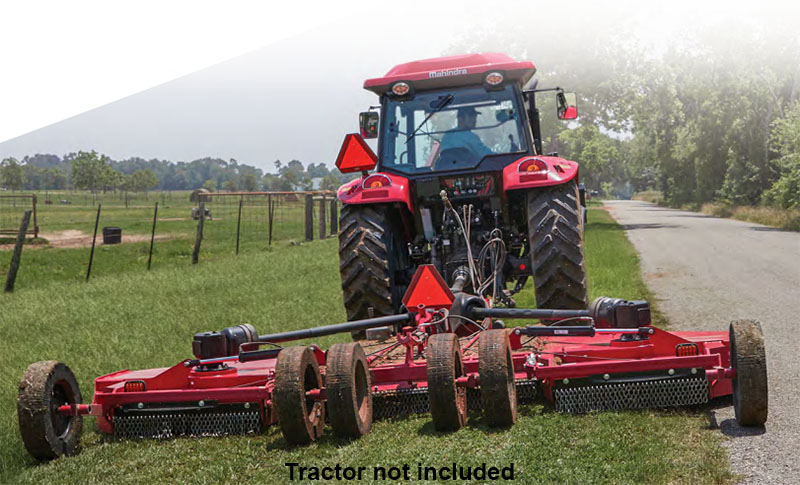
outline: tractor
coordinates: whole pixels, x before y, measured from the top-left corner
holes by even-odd
[[[543,155],[536,93],[555,92],[558,118],[569,121],[577,117],[576,96],[559,88],[537,89],[536,68],[531,61],[518,62],[504,54],[488,53],[452,56],[405,63],[392,68],[384,77],[366,80],[363,87],[379,96],[381,105],[359,114],[360,133],[347,135],[335,163],[340,172],[362,172],[360,177],[340,187],[337,194],[343,205],[340,218],[339,251],[343,297],[348,321],[394,314],[402,308],[401,299],[419,265],[432,264],[455,292],[466,292],[493,300],[494,305],[514,306],[513,296],[533,277],[537,307],[556,309],[586,309],[588,302],[583,237],[585,218],[585,196],[578,179],[578,164],[553,154]],[[364,140],[377,137],[377,156]]]

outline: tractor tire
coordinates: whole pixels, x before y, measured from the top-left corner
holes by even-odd
[[[298,445],[307,444],[319,438],[323,434],[325,408],[323,402],[306,396],[307,391],[322,388],[322,379],[318,363],[312,350],[306,346],[296,346],[282,349],[278,355],[275,371],[275,383],[273,391],[273,399],[280,428],[284,437],[289,444]]]
[[[516,385],[511,350],[508,335],[505,329],[484,330],[479,339],[479,367],[480,389],[483,411],[489,425],[496,427],[507,427],[515,424],[517,412]]]
[[[17,405],[19,426],[23,442],[29,453],[38,460],[48,460],[77,453],[82,429],[82,416],[62,416],[57,413],[57,408],[64,404],[82,404],[82,397],[75,377],[69,367],[62,363],[54,361],[44,361],[31,364],[26,370],[18,388],[18,400]]]
[[[364,351],[358,343],[340,343],[332,345],[327,353],[326,374],[326,386],[328,413],[329,420],[333,430],[337,435],[350,438],[358,438],[370,432],[373,416],[370,373]]]
[[[431,336],[427,348],[427,372],[429,403],[435,429],[441,432],[456,431],[465,425],[467,412],[467,396],[465,387],[459,387],[456,383],[457,379],[465,375],[465,370],[458,338],[455,333],[439,333]]]
[[[405,288],[395,282],[395,274],[399,266],[404,264],[401,259],[406,247],[402,244],[399,233],[393,226],[389,207],[380,205],[343,205],[340,220],[339,245],[340,271],[344,303],[348,321],[357,320],[394,314],[398,311]],[[353,340],[365,339],[365,330],[352,332]]]
[[[736,373],[733,379],[733,398],[736,420],[740,426],[761,426],[766,422],[768,414],[768,389],[767,368],[763,333],[759,322],[751,320],[737,320],[730,323],[730,354],[731,364]]]
[[[535,288],[536,304],[537,308],[558,309],[585,309],[588,305],[588,297],[583,236],[583,220],[577,184],[573,181],[556,186],[532,190],[527,193],[527,213],[528,237]]]

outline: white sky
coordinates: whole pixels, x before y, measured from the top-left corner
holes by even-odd
[[[334,22],[351,12],[346,1],[311,2],[255,1],[142,0],[126,2],[110,1],[48,1],[4,0],[0,5],[0,142],[225,60],[328,22]]]
[[[642,40],[651,40],[656,49],[692,28],[702,30],[702,25],[722,22],[736,32],[758,19],[762,24],[787,23],[800,26],[800,2],[757,0],[673,0],[669,2],[617,1],[520,0],[493,2],[486,0],[395,0],[383,3],[375,0],[273,1],[142,0],[134,1],[60,0],[0,0],[0,143],[262,47],[304,32],[342,25],[347,32],[334,32],[355,39],[350,45],[358,46],[360,41],[372,43],[371,49],[342,51],[339,71],[332,74],[341,77],[349,66],[369,67],[370,76],[382,75],[395,62],[411,60],[424,51],[428,57],[441,54],[457,35],[467,39],[472,30],[519,22],[536,29],[538,23],[563,23],[563,36],[570,37],[570,19],[611,23],[635,31]],[[49,149],[59,153],[84,148],[65,145]],[[157,148],[141,146],[143,155],[160,156]],[[237,142],[228,139],[226,149],[234,154]],[[364,103],[360,102],[351,109],[350,120]],[[381,50],[385,42],[393,47]],[[361,87],[352,85],[354,93]]]

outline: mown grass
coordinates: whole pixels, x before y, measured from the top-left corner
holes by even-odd
[[[375,423],[372,433],[357,441],[345,441],[326,434],[319,442],[307,447],[288,447],[275,426],[261,436],[147,441],[116,441],[100,435],[92,420],[86,420],[81,454],[40,465],[28,457],[20,441],[16,420],[16,385],[28,362],[46,359],[62,360],[73,368],[88,401],[93,377],[119,369],[170,365],[190,355],[192,333],[245,322],[253,323],[263,333],[343,321],[335,240],[327,240],[268,252],[252,252],[239,257],[227,256],[192,267],[161,267],[149,272],[132,272],[98,277],[87,284],[54,283],[4,296],[0,332],[5,338],[0,359],[0,482],[7,483],[283,483],[288,481],[287,461],[309,466],[341,465],[425,466],[476,465],[506,466],[513,461],[517,479],[525,483],[718,483],[730,480],[726,454],[702,411],[597,413],[583,416],[560,415],[544,404],[522,405],[519,422],[509,430],[489,430],[478,415],[472,415],[466,428],[451,434],[435,433],[428,415]],[[586,243],[592,296],[609,295],[630,298],[649,296],[640,276],[636,255],[620,227],[602,210],[590,209]],[[323,345],[347,340],[346,336],[331,336],[316,341]],[[517,301],[522,305],[531,304],[529,287]]]

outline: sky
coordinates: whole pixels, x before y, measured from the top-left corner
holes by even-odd
[[[187,161],[206,156],[233,158],[268,170],[275,159],[331,162],[345,133],[356,130],[357,113],[378,100],[361,88],[364,78],[380,76],[397,63],[440,55],[458,44],[468,45],[474,33],[522,24],[570,36],[570,29],[610,24],[630,32],[658,52],[673,39],[711,23],[722,22],[737,30],[759,21],[785,22],[800,18],[797,5],[791,3],[730,1],[616,2],[553,1],[497,2],[458,1],[352,2],[153,1],[121,2],[72,0],[74,1],[0,2],[0,158],[95,149],[117,159],[135,156]]]

